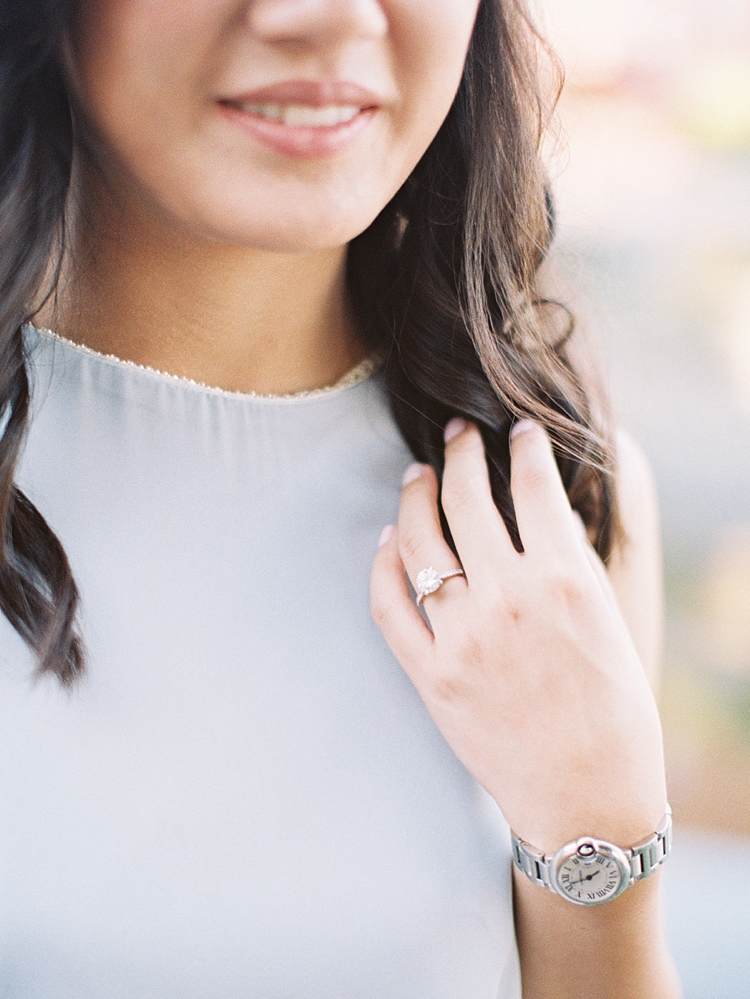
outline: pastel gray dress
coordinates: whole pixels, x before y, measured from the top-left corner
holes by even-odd
[[[392,418],[379,375],[350,379],[332,390],[287,398],[226,393],[109,358],[29,329],[35,410],[19,481],[64,542],[82,592],[82,627],[90,659],[87,678],[69,695],[52,679],[31,683],[32,658],[8,622],[0,615],[0,996],[4,999],[519,999],[520,987],[512,916],[508,830],[497,808],[454,757],[369,615],[367,580],[379,533],[396,516],[401,474],[411,458]]]

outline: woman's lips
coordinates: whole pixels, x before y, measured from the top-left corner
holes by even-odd
[[[290,127],[332,127],[350,122],[363,109],[356,105],[331,105],[316,107],[298,104],[250,103],[242,103],[234,102],[235,106],[249,113],[267,120],[278,121]]]
[[[325,157],[339,152],[356,139],[378,111],[379,103],[374,95],[358,86],[344,81],[307,81],[301,80],[273,84],[236,97],[219,100],[219,106],[227,118],[262,143],[285,155],[303,158]]]

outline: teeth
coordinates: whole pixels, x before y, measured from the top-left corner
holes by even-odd
[[[280,122],[291,127],[330,127],[350,121],[362,110],[359,106],[343,105],[330,105],[318,108],[302,105],[258,104],[242,104],[242,109],[257,116]]]

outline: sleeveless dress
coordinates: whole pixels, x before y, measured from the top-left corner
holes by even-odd
[[[520,982],[512,915],[509,834],[499,810],[452,754],[369,615],[369,572],[379,533],[396,515],[402,473],[411,458],[392,418],[379,374],[351,378],[328,390],[285,398],[220,391],[104,356],[32,328],[27,329],[34,416],[17,480],[65,544],[82,596],[81,626],[88,653],[88,673],[70,693],[53,678],[32,681],[32,656],[0,614],[0,996],[4,999],[520,999]]]

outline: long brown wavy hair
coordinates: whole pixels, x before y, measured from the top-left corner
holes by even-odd
[[[481,0],[461,84],[446,121],[406,183],[370,226],[349,245],[347,285],[362,337],[385,358],[385,375],[395,418],[415,456],[443,472],[443,426],[458,413],[478,423],[484,438],[495,500],[520,550],[510,490],[509,430],[516,419],[532,416],[549,430],[568,495],[594,537],[599,555],[608,558],[617,532],[612,447],[593,417],[590,395],[570,356],[571,314],[540,295],[538,273],[553,238],[554,216],[539,148],[550,111],[539,84],[539,57],[546,51],[530,20],[524,0]],[[65,209],[76,139],[75,120],[59,54],[75,13],[75,0],[3,0],[0,14],[0,609],[37,655],[39,673],[54,673],[68,686],[84,669],[83,645],[76,629],[78,593],[64,549],[41,513],[13,482],[29,418],[30,393],[22,330],[54,288],[65,244]],[[563,326],[550,320],[553,314],[564,316]]]

